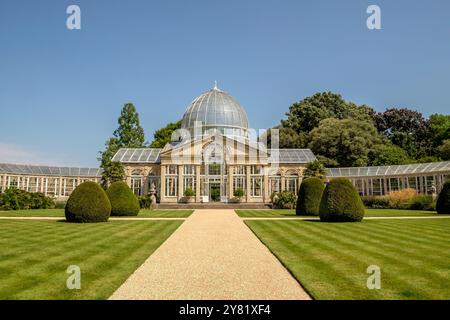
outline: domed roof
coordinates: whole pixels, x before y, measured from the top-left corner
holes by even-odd
[[[217,88],[217,83],[214,88],[204,93],[195,99],[188,107],[182,118],[182,128],[190,130],[194,128],[196,121],[200,121],[204,129],[216,128],[219,131],[225,134],[229,133],[232,135],[245,135],[248,129],[248,119],[245,111],[235,99],[226,93]]]

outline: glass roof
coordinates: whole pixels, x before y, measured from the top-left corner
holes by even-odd
[[[195,126],[195,122],[201,122],[203,127],[210,128],[214,127],[221,128],[235,128],[247,130],[248,128],[248,119],[245,111],[235,99],[226,93],[220,90],[216,86],[211,90],[202,94],[193,101],[188,107],[183,116],[182,123],[182,128],[192,131]]]
[[[122,148],[113,156],[112,161],[127,163],[158,163],[161,161],[159,156],[162,149],[156,148]]]
[[[316,160],[316,157],[310,149],[267,149],[270,155],[268,161],[270,163],[306,163],[311,162]]]
[[[327,175],[329,177],[356,177],[391,176],[413,174],[439,173],[444,172],[450,172],[450,161],[445,161],[443,162],[438,162],[417,164],[403,165],[381,166],[367,167],[345,168],[329,168]]]
[[[4,173],[11,174],[36,175],[54,176],[75,177],[100,177],[102,170],[99,168],[89,168],[67,167],[45,166],[36,165],[32,165],[12,164],[0,163],[0,174]]]

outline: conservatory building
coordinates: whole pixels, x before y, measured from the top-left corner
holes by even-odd
[[[146,148],[142,149],[120,149],[112,159],[124,165],[128,183],[136,194],[148,194],[152,187],[156,190],[156,195],[161,203],[194,202],[231,202],[238,201],[250,203],[268,203],[272,193],[284,190],[296,192],[302,179],[302,174],[306,164],[316,159],[310,149],[267,149],[265,144],[250,138],[251,133],[246,112],[235,99],[215,86],[195,99],[187,108],[182,119],[182,127],[173,141],[161,149]]]
[[[306,165],[317,158],[309,149],[276,149],[276,132],[272,132],[271,140],[272,148],[266,148],[266,144],[255,139],[256,133],[250,130],[246,112],[235,99],[215,86],[192,101],[187,108],[182,119],[182,127],[168,144],[161,148],[121,149],[113,156],[113,161],[122,163],[125,169],[126,181],[136,195],[141,196],[154,192],[159,203],[193,202],[197,203],[216,202],[228,203],[238,201],[248,203],[269,203],[271,194],[285,190],[296,193],[301,182]],[[327,178],[345,177],[351,180],[361,195],[384,195],[400,189],[411,188],[422,194],[434,194],[440,191],[445,180],[450,178],[450,161],[432,163],[390,166],[328,169]],[[13,187],[32,192],[40,192],[58,199],[66,199],[79,184],[85,181],[100,181],[101,169],[95,168],[78,168],[9,164],[0,164],[0,192]]]

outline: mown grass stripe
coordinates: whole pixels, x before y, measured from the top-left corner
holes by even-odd
[[[327,224],[315,222],[295,221],[245,221],[261,239],[293,273],[314,297],[329,299],[349,298],[366,299],[373,298],[396,299],[426,299],[431,298],[446,299],[450,297],[449,281],[450,277],[450,268],[444,261],[449,261],[448,246],[440,244],[430,230],[422,231],[419,225],[421,221],[408,220],[406,226],[400,221],[373,221],[357,224]],[[382,266],[382,290],[368,290],[365,286],[365,280],[368,275],[364,273],[369,262]],[[441,224],[437,221],[424,224],[426,228],[450,229],[448,223]],[[420,238],[421,231],[431,238]],[[411,232],[409,225],[419,229]],[[361,272],[361,279],[354,273]],[[405,250],[409,242],[414,243]],[[388,230],[384,230],[385,224]],[[443,236],[439,233],[438,238]]]
[[[4,249],[0,254],[0,274],[2,278],[0,285],[0,299],[34,299],[38,298],[53,299],[106,299],[183,221],[123,221],[98,224],[72,224],[53,221],[0,221],[0,230],[5,230],[10,236],[0,239],[0,244]],[[71,291],[64,286],[67,278],[66,269],[69,264],[79,264],[82,271],[82,290]],[[12,229],[16,231],[16,236],[22,240],[14,243],[14,238],[11,234]],[[12,242],[14,246],[8,246],[4,241]]]

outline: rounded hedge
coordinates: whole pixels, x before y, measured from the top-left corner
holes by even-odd
[[[65,211],[66,220],[70,222],[88,223],[93,222],[104,222],[108,221],[111,211],[111,204],[104,190],[97,183],[88,181],[81,184],[73,191],[66,204]]]
[[[299,189],[296,210],[296,215],[312,215],[316,216],[319,215],[319,210],[321,198],[324,190],[325,186],[322,180],[316,177],[312,177],[304,180],[302,182]]]
[[[349,179],[342,178],[335,178],[330,181],[324,190],[320,204],[319,212],[320,220],[326,222],[358,222],[362,220],[364,216],[365,210],[363,203],[357,191]]]
[[[450,180],[449,180],[444,183],[444,184],[442,189],[438,197],[436,204],[436,210],[438,214],[450,214]]]
[[[111,184],[106,193],[111,203],[111,216],[135,216],[139,214],[140,208],[139,200],[134,194],[130,188],[126,183],[122,181],[118,181]]]

